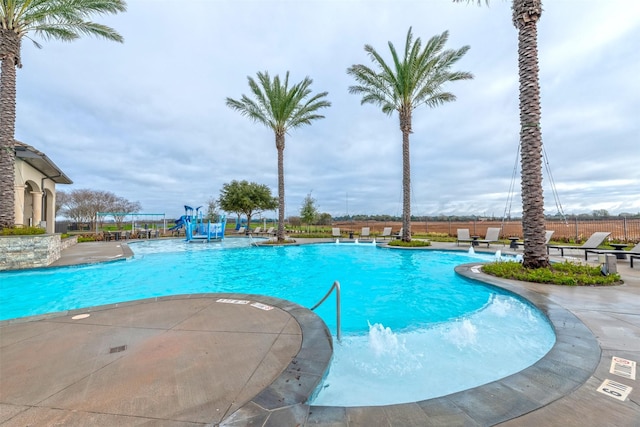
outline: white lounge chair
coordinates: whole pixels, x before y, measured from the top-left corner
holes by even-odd
[[[584,244],[580,246],[562,245],[547,245],[547,254],[550,248],[559,249],[561,252],[561,256],[564,256],[564,249],[580,249],[582,250],[597,249],[600,244],[612,233],[609,232],[594,232]]]
[[[332,237],[336,237],[337,238],[341,237],[341,235],[340,228],[332,228]]]
[[[360,234],[360,238],[363,239],[369,239],[370,237],[370,227],[362,227],[361,233]]]
[[[500,242],[499,237],[499,236],[501,229],[496,227],[489,227],[487,230],[486,234],[485,239],[476,240],[471,243],[475,244],[486,243],[488,248],[491,243],[496,243]]]
[[[384,239],[389,238],[390,238],[392,233],[392,227],[384,227],[383,230],[382,234],[379,236]]]
[[[473,240],[470,236],[469,229],[457,229],[457,238],[456,242],[459,247],[459,242],[465,242],[469,243],[473,241]]]

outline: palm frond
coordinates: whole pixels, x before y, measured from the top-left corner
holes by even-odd
[[[374,69],[361,64],[352,65],[346,72],[355,79],[357,85],[349,86],[349,93],[361,96],[361,104],[371,103],[380,106],[383,112],[388,115],[395,111],[410,111],[423,104],[432,107],[455,100],[455,96],[442,90],[443,86],[450,81],[469,79],[473,77],[471,73],[459,71],[451,72],[451,67],[469,50],[468,45],[456,50],[443,50],[449,38],[448,30],[431,37],[423,47],[421,38],[414,38],[410,27],[406,36],[403,52],[404,56],[400,57],[393,43],[388,42],[391,60],[388,64],[371,45],[365,45],[365,51],[374,65]]]
[[[332,104],[325,99],[327,92],[322,92],[309,97],[312,92],[310,88],[313,81],[308,77],[289,87],[289,71],[282,80],[278,74],[271,78],[268,72],[257,72],[257,81],[250,77],[248,79],[253,98],[252,99],[243,94],[241,102],[227,97],[227,105],[255,121],[263,124],[277,132],[285,133],[289,129],[312,123],[313,121],[325,117],[316,113],[319,109],[328,107]]]
[[[12,29],[22,36],[32,31],[44,40],[57,39],[64,41],[72,41],[83,35],[91,35],[119,42],[123,41],[123,37],[113,29],[107,26],[93,22],[89,18],[95,15],[113,14],[126,11],[126,4],[124,0],[2,0],[0,7],[3,27]]]

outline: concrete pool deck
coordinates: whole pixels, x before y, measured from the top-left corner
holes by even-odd
[[[255,295],[207,294],[158,298],[0,323],[0,425],[160,425],[183,426],[206,425],[246,426],[486,426],[599,425],[640,426],[640,381],[608,373],[613,356],[640,362],[640,268],[630,269],[627,261],[618,261],[618,270],[626,284],[614,287],[562,287],[501,280],[477,272],[473,265],[458,266],[458,273],[508,289],[530,300],[552,320],[558,337],[556,345],[545,357],[531,367],[509,377],[473,389],[426,401],[377,407],[313,407],[303,403],[321,379],[330,357],[332,344],[323,322],[307,309],[286,301]],[[64,251],[56,266],[123,259],[131,255],[127,246],[115,241],[76,245]],[[624,402],[596,390],[606,379],[634,388]],[[467,249],[450,244],[435,244],[434,249]],[[88,319],[71,320],[71,316],[89,313]],[[581,257],[583,251],[566,253],[565,257]],[[501,246],[492,246],[489,251],[506,250]],[[240,299],[250,304],[237,304]]]

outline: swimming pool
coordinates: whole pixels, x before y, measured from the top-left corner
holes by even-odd
[[[217,244],[188,244],[180,240],[138,242],[130,245],[136,256],[130,261],[96,265],[0,273],[2,318],[6,319],[171,294],[218,292],[254,293],[284,298],[310,308],[323,296],[336,279],[342,284],[343,343],[335,346],[334,363],[314,404],[347,406],[384,404],[420,400],[479,385],[521,370],[543,356],[554,343],[554,335],[545,318],[524,302],[502,291],[457,276],[453,269],[458,264],[491,259],[489,255],[472,255],[462,252],[388,250],[369,244],[321,244],[284,247],[247,247],[248,239],[229,239]],[[325,303],[317,311],[335,335],[335,304]],[[441,383],[436,387],[427,381],[446,373],[446,387]],[[352,393],[356,385],[363,391]],[[408,393],[393,394],[389,390]]]

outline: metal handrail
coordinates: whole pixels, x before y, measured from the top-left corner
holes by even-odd
[[[248,236],[250,240],[250,244],[251,246],[255,246],[258,247],[258,245],[253,238],[252,234],[250,233],[248,233]]]
[[[327,293],[317,304],[313,306],[310,310],[313,311],[323,303],[327,299],[334,289],[336,290],[336,297],[337,331],[337,338],[340,343],[341,339],[341,304],[340,287],[340,283],[335,280],[333,284]]]

